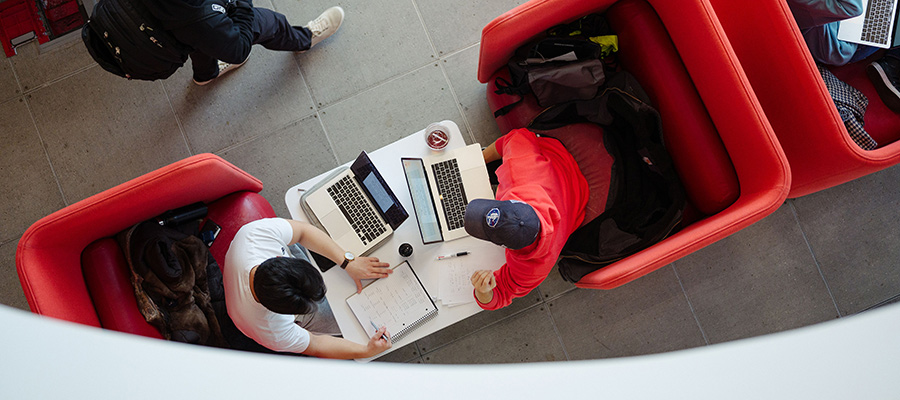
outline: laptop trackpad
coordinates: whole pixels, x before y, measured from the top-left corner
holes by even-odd
[[[320,219],[322,226],[326,227],[327,233],[334,239],[340,238],[349,231],[352,231],[352,227],[348,223],[339,209],[335,209],[330,212]]]

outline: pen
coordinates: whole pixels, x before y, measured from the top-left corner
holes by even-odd
[[[440,260],[463,256],[470,254],[468,251],[463,251],[461,252],[453,253],[445,255],[438,256],[435,261],[440,261]]]
[[[377,325],[371,320],[370,319],[370,323],[376,331],[376,333],[378,329],[379,329]],[[383,340],[388,341],[388,339],[386,335],[384,333],[381,337]]]

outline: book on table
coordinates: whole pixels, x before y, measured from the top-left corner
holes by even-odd
[[[370,338],[374,336],[378,328],[385,326],[393,342],[399,341],[410,332],[436,316],[438,312],[437,307],[409,263],[405,261],[393,268],[393,273],[386,278],[378,279],[365,286],[360,293],[355,293],[346,299],[348,305],[362,327]]]

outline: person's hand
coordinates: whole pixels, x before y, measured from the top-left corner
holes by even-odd
[[[492,298],[493,294],[492,290],[496,287],[496,279],[492,270],[479,270],[474,272],[470,279],[471,282],[476,292],[476,296],[479,301],[484,304],[489,303]]]
[[[369,341],[367,345],[368,357],[376,355],[390,348],[392,344],[390,337],[386,331],[386,327],[382,326],[382,327],[378,329],[373,337]]]
[[[347,265],[345,269],[348,274],[355,282],[357,286],[357,293],[361,292],[363,286],[360,279],[371,279],[387,277],[393,271],[387,263],[380,262],[376,257],[358,257]]]

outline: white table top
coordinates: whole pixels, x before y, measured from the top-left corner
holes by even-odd
[[[467,262],[479,262],[486,269],[498,269],[505,261],[504,250],[494,244],[468,236],[454,241],[423,245],[416,218],[400,159],[402,157],[425,157],[435,153],[426,146],[423,129],[380,149],[367,153],[381,174],[410,216],[383,245],[369,255],[389,264],[394,267],[405,259],[399,255],[398,248],[403,243],[410,243],[415,250],[408,260],[431,296],[435,298],[438,294],[439,268],[444,261],[435,261],[436,256],[462,251],[469,251],[470,255],[458,258]],[[346,298],[356,291],[355,283],[341,268],[330,268],[323,276],[327,289],[326,296],[332,308],[344,338],[359,343],[367,343],[368,337],[346,303]],[[481,311],[472,298],[472,303],[451,307],[444,307],[439,300],[435,301],[439,310],[437,317],[424,324],[393,344],[392,348],[378,356],[384,355]],[[290,188],[285,195],[285,201],[292,218],[297,220],[309,221],[300,205],[300,197],[304,190],[312,186],[327,175],[330,171],[326,172]],[[451,121],[441,121],[444,125],[450,128],[450,141],[447,150],[466,146],[457,125]],[[368,361],[372,359],[357,360]]]

